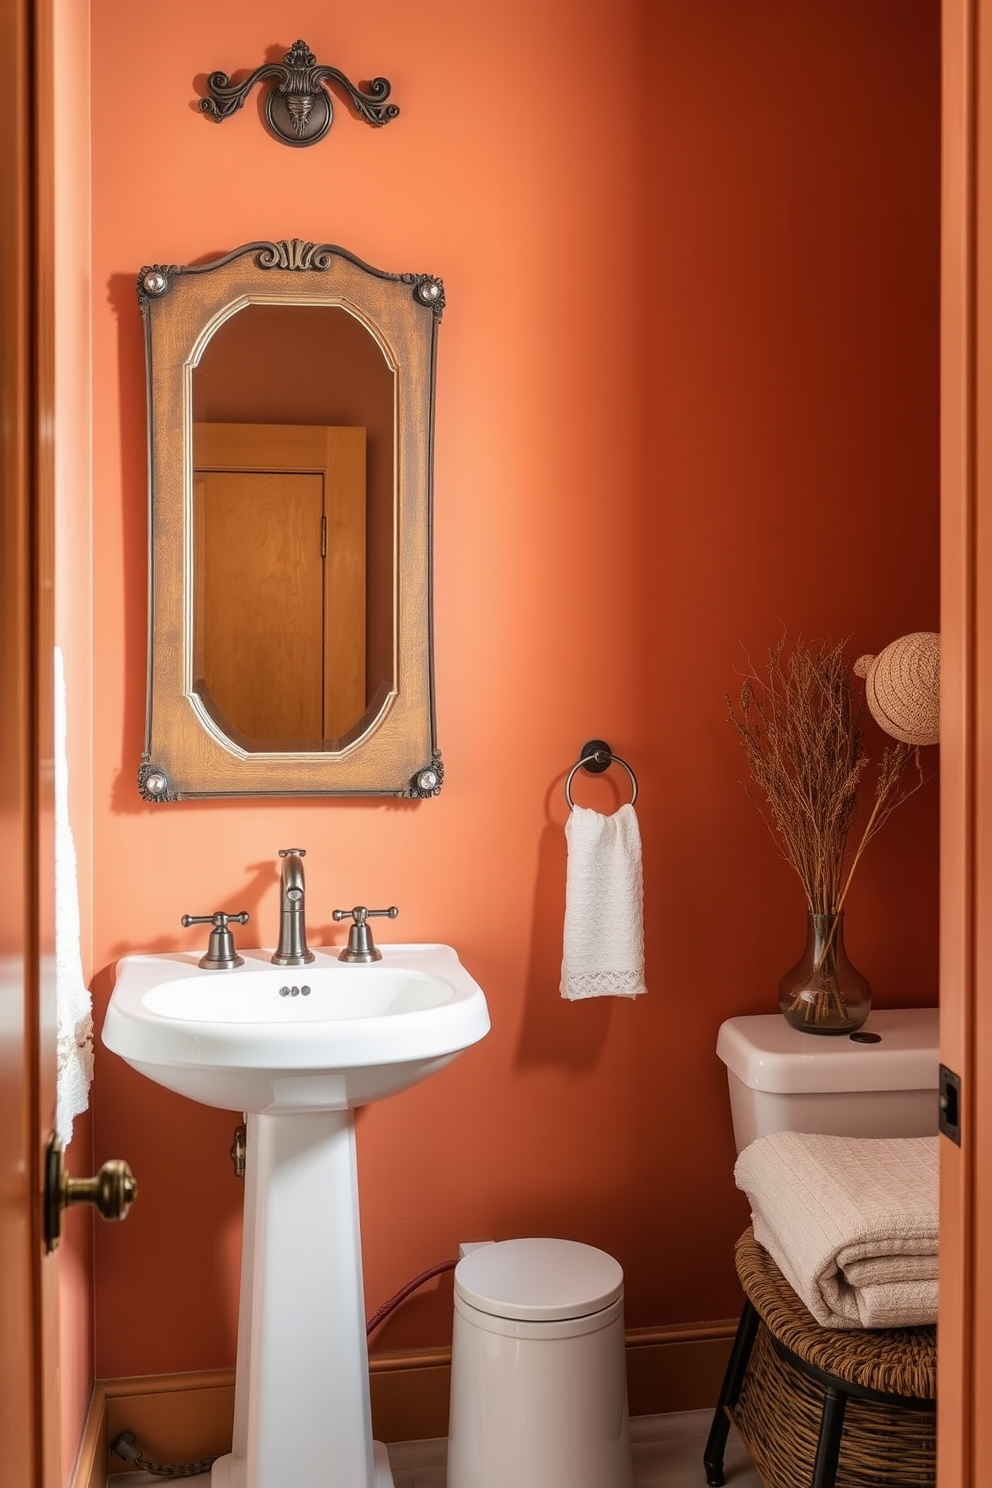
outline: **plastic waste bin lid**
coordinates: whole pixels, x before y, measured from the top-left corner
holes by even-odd
[[[479,1247],[460,1260],[454,1272],[455,1294],[471,1307],[501,1318],[536,1321],[571,1319],[593,1314],[611,1305],[623,1292],[623,1273],[618,1261],[604,1252],[580,1242],[546,1238],[532,1238],[497,1242]]]

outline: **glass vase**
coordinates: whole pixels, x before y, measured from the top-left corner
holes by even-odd
[[[871,990],[869,982],[850,962],[844,946],[844,913],[820,914],[810,912],[807,917],[806,945],[801,960],[782,977],[779,986],[780,1009],[790,1026],[807,1034],[838,1035],[853,1032],[863,1024],[871,1008]]]

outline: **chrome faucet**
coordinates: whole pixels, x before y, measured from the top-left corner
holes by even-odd
[[[272,963],[279,966],[298,966],[314,962],[315,956],[306,945],[305,912],[305,887],[303,866],[301,860],[305,855],[304,849],[285,849],[278,852],[282,861],[281,874],[280,924],[278,949],[272,955]]]

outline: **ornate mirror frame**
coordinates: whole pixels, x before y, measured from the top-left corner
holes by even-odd
[[[445,302],[442,281],[426,274],[391,274],[373,268],[341,247],[294,240],[249,243],[204,265],[142,267],[137,288],[145,327],[149,454],[149,620],[146,734],[138,781],[141,797],[153,803],[209,797],[372,795],[423,798],[438,794],[444,774],[436,739],[433,655],[432,554],[434,398],[437,331]],[[388,696],[357,737],[334,748],[295,752],[249,752],[223,733],[193,686],[193,434],[192,374],[214,330],[248,304],[337,306],[356,316],[376,338],[394,374],[393,600],[394,680]],[[292,369],[273,368],[273,377],[292,375]]]

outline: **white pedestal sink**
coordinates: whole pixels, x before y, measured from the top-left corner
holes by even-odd
[[[305,968],[274,968],[268,952],[244,952],[245,964],[230,971],[201,971],[193,954],[131,956],[121,959],[102,1034],[104,1044],[151,1080],[202,1103],[247,1113],[247,1161],[233,1450],[213,1466],[211,1488],[388,1488],[392,1483],[385,1448],[372,1440],[364,1311],[353,1108],[408,1088],[451,1061],[490,1029],[485,997],[450,947],[439,945],[382,946],[383,959],[371,965],[346,965],[324,952]]]

